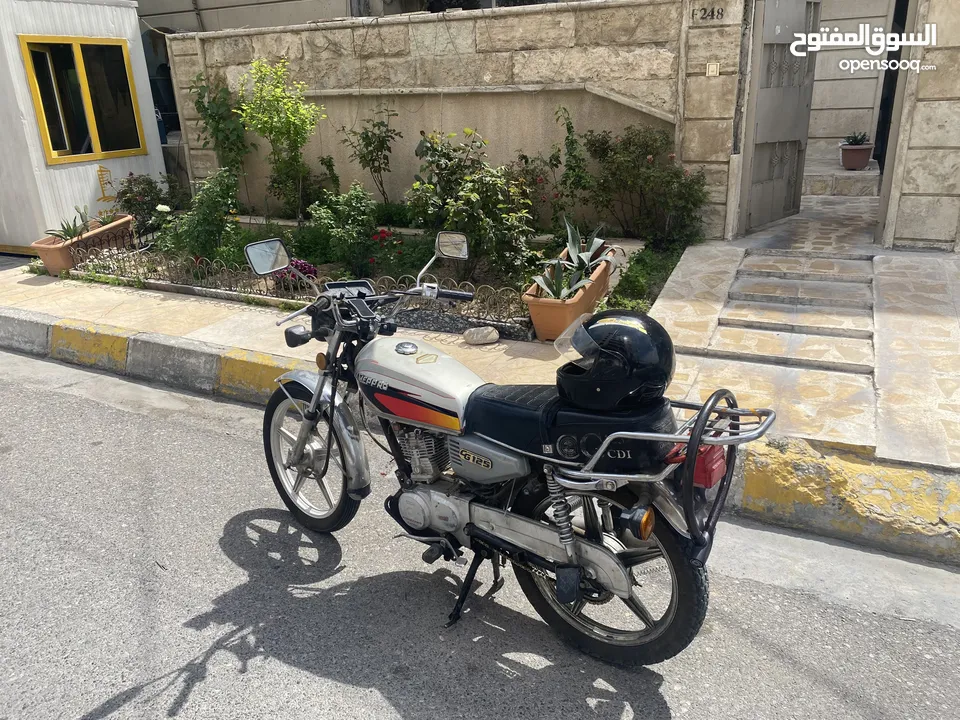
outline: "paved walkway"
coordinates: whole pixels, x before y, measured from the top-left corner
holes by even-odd
[[[651,313],[667,325],[681,353],[703,358],[691,391],[702,396],[713,382],[733,387],[742,403],[772,406],[779,414],[779,433],[873,448],[881,459],[960,468],[960,256],[887,251],[871,243],[877,198],[805,198],[802,213],[733,244],[711,244],[689,249]]]

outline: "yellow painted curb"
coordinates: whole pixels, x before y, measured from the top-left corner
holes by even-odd
[[[248,401],[264,402],[278,387],[276,381],[279,376],[288,371],[299,369],[317,372],[316,365],[302,361],[278,356],[266,353],[237,349],[230,349],[221,356],[219,376],[215,392],[226,397]]]
[[[744,455],[742,512],[764,520],[816,531],[905,553],[918,554],[941,561],[960,563],[960,474],[885,461],[877,458],[869,448],[844,447],[795,439],[773,439],[749,446]]]
[[[90,366],[121,374],[125,372],[128,343],[129,338],[137,332],[112,326],[73,320],[60,320],[52,325],[50,357],[59,360],[75,364]]]

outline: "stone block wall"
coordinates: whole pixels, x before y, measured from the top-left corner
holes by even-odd
[[[628,124],[646,123],[669,128],[675,135],[680,159],[690,167],[705,167],[710,185],[711,204],[704,214],[709,237],[720,238],[724,233],[730,155],[733,145],[743,13],[743,0],[718,0],[710,5],[725,11],[709,20],[692,0],[604,0],[485,10],[336,20],[288,27],[172,35],[167,39],[193,178],[205,177],[217,166],[214,154],[199,145],[192,102],[187,90],[198,71],[236,91],[254,58],[289,60],[293,78],[306,82],[311,99],[324,105],[328,116],[304,151],[312,166],[320,155],[332,154],[345,182],[358,179],[372,189],[370,181],[350,161],[336,128],[355,126],[384,102],[400,114],[393,122],[405,137],[394,146],[387,186],[392,199],[400,199],[420,164],[413,153],[421,131],[476,129],[488,139],[491,162],[508,163],[520,151],[535,154],[562,140],[562,131],[553,117],[558,104],[569,109],[579,130],[619,130]],[[248,201],[256,206],[265,193],[266,151],[262,144],[246,165]],[[707,77],[708,63],[719,66],[719,75]]]
[[[863,49],[833,48],[816,52],[816,66],[807,155],[807,159],[839,161],[838,143],[852,132],[867,132],[873,139],[878,125],[880,96],[884,74],[878,70],[859,71],[854,74],[840,69],[839,62],[845,59],[872,59]],[[860,24],[864,23],[890,31],[890,21],[895,0],[822,0],[820,26],[838,27],[841,32],[856,32]]]
[[[920,0],[917,16],[917,28],[928,22],[938,27],[938,46],[928,48],[913,47],[911,58],[919,59],[922,65],[934,65],[937,69],[908,74],[887,220],[883,232],[883,244],[887,247],[919,249],[960,250],[958,231],[960,224],[960,7],[955,0]]]

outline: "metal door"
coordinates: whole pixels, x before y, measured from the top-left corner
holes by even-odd
[[[751,89],[746,116],[747,126],[743,172],[740,229],[745,232],[799,212],[813,89],[816,54],[796,58],[789,52],[795,33],[816,31],[820,15],[820,0],[759,0],[755,7]]]

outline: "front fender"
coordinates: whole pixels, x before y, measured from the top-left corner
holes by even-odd
[[[344,397],[338,392],[333,403],[332,421],[341,441],[348,495],[355,499],[362,499],[369,494],[371,485],[369,465],[361,435],[361,427]],[[283,386],[289,383],[297,383],[307,390],[311,395],[315,393],[320,382],[320,375],[304,370],[294,370],[283,375],[277,380]],[[319,407],[322,413],[330,416],[332,392],[328,383],[324,388]]]

